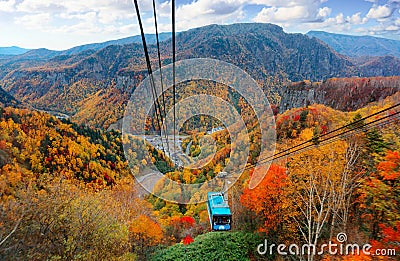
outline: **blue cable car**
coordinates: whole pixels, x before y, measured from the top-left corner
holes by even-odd
[[[227,231],[231,229],[231,212],[229,206],[222,193],[218,192],[209,192],[208,195],[207,207],[210,221],[211,229],[215,231]]]

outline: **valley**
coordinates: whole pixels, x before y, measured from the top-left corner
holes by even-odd
[[[144,117],[144,135],[134,135],[121,130],[136,130],[124,113],[133,93],[148,75],[142,45],[138,36],[79,46],[64,51],[15,49],[11,54],[0,53],[0,260],[289,260],[276,254],[264,256],[257,252],[257,247],[264,242],[321,245],[329,241],[338,242],[337,234],[345,233],[348,243],[369,244],[372,249],[393,249],[400,253],[400,197],[400,62],[397,50],[400,41],[313,32],[307,34],[287,33],[280,26],[264,23],[240,23],[225,25],[210,25],[179,32],[176,36],[176,59],[211,58],[234,64],[249,74],[261,88],[271,107],[258,116],[252,104],[231,87],[218,82],[205,79],[191,79],[176,85],[176,94],[169,88],[159,100],[160,110],[170,111],[173,105],[195,95],[207,95],[219,98],[220,103],[213,104],[214,116],[200,114],[186,119],[175,139],[172,135],[160,137],[155,113],[157,104],[148,114],[139,106],[130,109],[130,117]],[[226,186],[225,196],[231,212],[231,231],[212,231],[205,192]],[[365,255],[333,256],[325,253],[320,256],[308,253],[293,255],[291,259],[331,261],[375,260]],[[172,63],[171,33],[161,33],[160,38],[161,64],[165,66]],[[243,126],[237,123],[225,127],[223,119],[227,113],[222,104],[229,103],[243,121]],[[151,64],[155,70],[159,67],[154,33],[147,36]],[[196,108],[190,105],[176,109],[183,118]],[[235,173],[238,162],[243,162],[243,171]],[[395,260],[398,256],[383,256],[381,260]],[[264,140],[263,132],[268,132],[268,139]],[[359,45],[366,46],[366,51],[361,51]]]

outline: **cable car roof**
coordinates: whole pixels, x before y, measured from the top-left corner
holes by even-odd
[[[208,195],[208,199],[210,203],[210,205],[212,209],[212,214],[215,215],[231,215],[231,212],[229,207],[227,203],[224,199],[222,194],[221,193],[217,193],[209,192]]]

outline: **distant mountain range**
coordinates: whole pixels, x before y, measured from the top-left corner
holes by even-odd
[[[104,43],[80,46],[64,51],[52,51],[44,49],[32,50],[21,55],[0,59],[0,87],[22,102],[31,104],[37,108],[58,111],[72,115],[74,119],[97,126],[108,126],[122,116],[124,108],[131,92],[147,74],[142,45],[139,38],[132,37]],[[400,60],[395,57],[364,57],[356,59],[341,54],[319,39],[301,34],[286,34],[281,27],[270,24],[249,23],[251,24],[211,25],[182,32],[177,35],[177,60],[193,58],[213,58],[232,63],[243,69],[259,82],[272,98],[285,83],[307,80],[320,81],[335,77],[386,76],[400,75]],[[171,43],[170,34],[162,34],[161,52],[163,64],[171,63]],[[156,62],[157,53],[155,45],[150,43],[148,47],[152,61]],[[151,43],[151,34],[147,37]]]
[[[359,36],[340,34],[330,33],[322,31],[309,31],[306,35],[312,38],[313,37],[317,38],[324,42],[334,49],[338,53],[354,58],[354,57],[373,56],[394,56],[400,58],[400,41],[389,39],[370,36]],[[135,36],[98,43],[88,44],[78,46],[62,51],[56,51],[45,49],[34,49],[32,51],[36,54],[25,56],[31,58],[48,58],[60,55],[71,55],[90,50],[99,50],[111,45],[123,45],[133,43],[140,43],[142,42],[140,34]],[[31,51],[31,49],[20,48],[16,46],[10,47],[0,47],[0,55],[20,55]],[[146,34],[146,39],[148,44],[155,44],[156,42],[155,34]],[[171,38],[171,33],[160,33],[159,38],[160,42]],[[37,54],[39,51],[42,55]],[[43,52],[47,53],[43,55]]]
[[[0,55],[19,55],[27,52],[31,49],[26,49],[15,46],[11,46],[13,47],[0,47]]]
[[[321,31],[311,31],[306,34],[310,37],[315,37],[321,40],[333,48],[337,52],[350,57],[371,56],[394,56],[400,59],[400,41],[388,39],[369,36],[358,36],[348,35],[329,33]]]
[[[96,51],[104,48],[111,45],[123,45],[133,43],[141,43],[142,41],[140,34],[135,36],[128,37],[116,40],[112,40],[100,43],[96,43],[83,45],[74,47],[66,50],[60,51],[49,50],[44,48],[36,49],[26,49],[14,46],[12,47],[0,47],[0,55],[18,55],[27,54],[23,57],[30,59],[48,59],[60,55],[70,55],[77,54],[84,51],[92,50]],[[156,44],[156,34],[146,34],[146,40],[148,44]],[[164,41],[171,37],[171,33],[159,33],[159,41]]]
[[[88,44],[75,47],[72,48],[61,52],[62,55],[68,55],[80,53],[80,52],[90,50],[99,50],[111,45],[124,45],[134,43],[142,43],[142,40],[140,35],[136,35],[136,36],[129,37],[116,40],[113,40],[100,43]],[[147,44],[155,44],[156,42],[156,35],[154,34],[147,34],[145,35],[146,39]],[[160,33],[159,36],[159,42],[164,41],[170,38],[171,38],[171,33]]]
[[[218,59],[235,64],[249,73],[256,79],[262,81],[269,77],[277,76],[295,81],[306,79],[316,80],[320,80],[331,77],[339,77],[354,74],[351,62],[344,57],[336,53],[329,47],[322,44],[316,39],[310,39],[306,36],[302,34],[291,34],[285,33],[281,27],[271,24],[262,24],[253,23],[249,24],[213,25],[198,28],[183,32],[177,37],[177,50],[179,59],[184,59],[202,57],[206,57]],[[164,46],[163,55],[170,55],[170,44],[167,40]]]

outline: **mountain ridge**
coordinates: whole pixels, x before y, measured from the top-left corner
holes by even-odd
[[[0,47],[0,55],[19,55],[27,52],[31,50],[32,49],[27,49],[16,46],[11,46],[9,47]]]
[[[371,36],[359,36],[342,34],[330,33],[322,31],[309,31],[306,35],[310,37],[316,37],[330,46],[335,50],[340,53],[347,56],[351,57],[370,56],[386,56],[391,55],[400,58],[400,41],[391,39],[375,37]]]
[[[34,59],[46,60],[51,59],[57,56],[76,55],[82,52],[89,51],[97,51],[112,45],[124,45],[134,43],[142,43],[141,35],[132,36],[103,42],[85,44],[76,46],[63,50],[53,50],[45,48],[30,49],[26,49],[15,46],[11,47],[0,47],[0,55],[7,56],[6,58],[19,60],[24,59],[29,59],[36,60]],[[156,38],[155,34],[146,34],[145,36],[148,44],[156,44]],[[171,37],[171,33],[164,32],[159,34],[159,41],[161,42],[166,40]]]
[[[74,54],[59,55],[42,61],[23,60],[16,62],[0,63],[0,86],[18,99],[40,109],[47,109],[62,112],[72,116],[77,115],[79,121],[103,127],[113,123],[106,116],[112,113],[114,122],[121,117],[129,95],[147,74],[142,45],[138,42],[124,45],[110,45],[99,50],[88,50]],[[294,82],[306,80],[321,81],[334,77],[375,76],[385,68],[384,59],[369,65],[367,60],[357,64],[351,59],[337,52],[329,46],[317,39],[301,34],[286,33],[281,27],[271,24],[246,23],[229,25],[211,25],[182,32],[177,35],[177,60],[196,58],[214,58],[236,65],[251,75],[263,88],[269,97],[276,97],[279,89],[286,82]],[[171,38],[161,42],[161,55],[163,65],[171,63]],[[152,64],[157,65],[157,47],[151,43],[148,47]],[[400,75],[400,68],[394,67],[393,75]],[[392,60],[394,65],[400,64],[399,60]],[[110,109],[110,104],[114,104],[115,108]],[[42,50],[45,55],[47,50]]]

